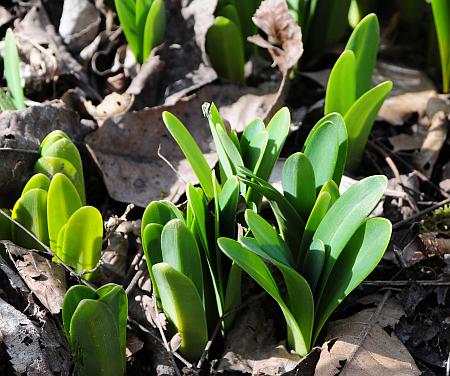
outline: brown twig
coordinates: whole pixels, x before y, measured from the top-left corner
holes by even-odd
[[[372,286],[387,287],[402,287],[407,286],[411,284],[415,284],[425,286],[450,286],[450,281],[434,280],[404,280],[392,281],[376,280],[371,281],[366,281],[362,282],[362,285]]]
[[[400,228],[405,225],[408,224],[413,221],[422,217],[432,211],[436,209],[449,203],[450,203],[450,197],[447,198],[439,202],[438,203],[418,212],[415,214],[405,219],[395,223],[392,227],[393,230]]]

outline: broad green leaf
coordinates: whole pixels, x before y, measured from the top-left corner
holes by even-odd
[[[147,59],[150,54],[152,49],[161,43],[163,40],[166,29],[166,13],[165,9],[164,0],[153,0],[145,22],[145,26],[143,44],[143,63]]]
[[[78,180],[75,185],[78,191],[83,204],[86,202],[83,169],[82,162],[80,154],[77,148],[70,139],[62,138],[53,142],[48,142],[42,147],[41,152],[42,157],[55,157],[60,158],[66,160],[72,164],[77,171],[77,178]]]
[[[317,308],[316,315],[317,319],[315,323],[315,340],[319,334],[323,326],[331,314],[342,301],[368,276],[380,261],[386,249],[390,239],[392,226],[390,222],[383,218],[370,218],[363,223],[352,237],[338,258],[332,270]]]
[[[371,87],[373,70],[375,66],[380,38],[380,33],[378,19],[376,15],[372,13],[363,18],[353,31],[349,39],[345,48],[347,50],[352,50],[355,55],[356,69],[356,98],[358,98],[366,92]]]
[[[329,193],[331,198],[330,207],[334,204],[334,203],[340,196],[339,188],[337,184],[336,184],[334,180],[328,180],[323,186],[321,190],[321,192],[327,192]]]
[[[136,25],[136,14],[135,16],[136,5],[135,0],[115,0],[115,5],[120,24],[124,33],[129,46],[134,55],[139,63],[144,62],[138,60],[139,58],[142,47],[139,43],[138,32]]]
[[[90,299],[95,300],[99,298],[95,291],[91,288],[87,286],[81,285],[74,285],[68,289],[64,297],[62,308],[62,315],[63,325],[67,336],[70,340],[70,323],[72,319],[74,313],[80,302],[85,299]]]
[[[244,47],[242,38],[239,27],[231,19],[220,16],[215,18],[213,25],[209,29],[206,35],[206,49],[213,67],[219,76],[234,82],[241,84],[245,83],[244,66],[245,62],[244,53]]]
[[[314,204],[316,197],[316,182],[313,167],[307,157],[302,153],[298,152],[291,155],[284,163],[282,171],[282,181],[283,193],[286,198],[303,218],[305,220],[307,219]]]
[[[47,201],[48,235],[49,233],[50,248],[56,252],[58,236],[62,227],[64,226],[75,211],[82,207],[82,202],[76,189],[69,179],[64,174],[58,173],[53,177],[48,190]]]
[[[3,53],[4,76],[5,76],[7,83],[8,89],[12,97],[12,100],[17,110],[22,110],[26,108],[21,80],[20,75],[19,57],[15,40],[14,35],[11,29],[8,29],[6,32],[5,43]]]
[[[254,253],[236,241],[228,238],[220,238],[218,241],[219,246],[223,252],[247,273],[279,304],[284,316],[288,327],[288,331],[290,339],[290,344],[300,356],[306,355],[309,351],[309,344],[305,342],[305,339],[292,313],[283,299],[278,288],[271,272],[260,256]]]
[[[54,251],[56,255],[60,258],[61,254],[62,247],[63,247],[65,231],[67,227],[67,224],[66,224],[64,225],[63,225],[58,235],[57,239],[57,243],[56,250]],[[53,259],[54,262],[58,263],[59,261],[55,256]]]
[[[304,148],[309,144],[316,138],[316,131],[321,128],[323,123],[330,122],[336,126],[338,139],[338,153],[335,170],[333,178],[337,185],[339,185],[343,174],[345,165],[346,164],[348,145],[348,138],[346,126],[343,117],[338,113],[331,113],[326,115],[321,119],[317,122],[308,135],[306,142],[305,140]]]
[[[95,208],[91,206],[84,206],[74,212],[67,222],[63,239],[60,257],[65,263],[75,268],[76,272],[81,272],[86,270],[90,270],[96,267],[101,255],[103,231],[103,221],[100,212]],[[86,280],[90,280],[93,275],[92,273],[83,275]]]
[[[337,112],[344,115],[355,101],[356,99],[356,64],[354,52],[350,50],[345,50],[340,56],[333,67],[329,77],[327,87],[325,99],[325,115],[333,112]]]
[[[78,305],[72,317],[70,324],[70,335],[72,351],[76,354],[75,363],[77,370],[80,375],[105,376],[123,376],[125,371],[120,342],[120,334],[116,319],[107,304],[97,300],[84,299]]]
[[[164,123],[171,134],[174,138],[189,162],[194,172],[198,179],[200,184],[208,199],[211,200],[214,195],[210,172],[211,169],[197,144],[183,124],[181,123],[179,119],[172,114],[166,111],[164,111],[162,115]]]
[[[323,243],[319,238],[311,243],[307,252],[305,256],[303,270],[303,275],[308,282],[310,287],[312,291],[315,291],[318,282],[321,274],[325,259],[325,247]]]
[[[45,175],[41,173],[40,173],[33,175],[26,184],[24,188],[23,189],[21,196],[22,196],[26,193],[32,189],[39,188],[48,191],[50,184],[50,179]]]
[[[14,206],[11,217],[14,220],[18,222],[30,231],[42,242],[47,246],[49,243],[47,217],[47,191],[38,188],[34,188],[25,193],[22,197],[20,197]],[[14,242],[26,248],[36,248],[36,242],[24,233],[21,229],[16,226],[12,225],[12,237]]]
[[[431,0],[431,4],[436,31],[440,54],[442,75],[443,93],[449,93],[450,73],[450,22],[449,24],[450,16],[450,3],[446,0]]]
[[[326,252],[324,268],[318,288],[318,297],[320,298],[335,263],[344,248],[353,235],[377,204],[385,191],[387,184],[387,179],[385,176],[375,175],[366,178],[356,183],[346,190],[343,195],[339,198],[329,210],[319,225],[313,237],[313,241],[319,239],[324,243]]]
[[[34,167],[34,173],[41,173],[47,176],[51,179],[58,173],[62,173],[68,177],[77,190],[83,203],[83,197],[85,197],[84,184],[82,177],[79,172],[72,163],[65,159],[57,157],[40,157]]]
[[[195,237],[186,225],[182,219],[173,219],[165,225],[161,234],[161,249],[163,262],[168,264],[176,270],[189,278],[197,288],[199,294],[203,299],[203,278],[201,257]]]
[[[162,225],[163,226],[171,220],[176,218],[183,219],[183,213],[170,201],[161,200],[159,201],[154,201],[149,204],[145,210],[142,219],[141,230],[141,234],[143,238],[143,232],[146,226],[153,223]]]
[[[278,234],[272,226],[260,216],[251,210],[247,209],[245,213],[245,220],[249,227],[259,246],[271,257],[279,260],[285,264],[290,266],[294,265],[293,257],[291,252],[282,238]]]
[[[339,152],[339,141],[337,128],[331,121],[326,121],[319,126],[311,138],[309,138],[305,144],[303,152],[310,162],[314,170],[316,191],[319,191],[325,182],[334,178]]]
[[[181,338],[181,342],[180,353],[190,361],[198,360],[202,354],[208,340],[208,335],[206,317],[202,301],[197,289],[192,281],[187,277],[166,263],[160,263],[153,266],[153,272],[156,280],[164,311],[168,318],[175,326]]]
[[[231,265],[226,287],[223,312],[225,313],[237,307],[241,304],[241,296],[242,274],[242,270],[234,261]],[[232,314],[226,319],[224,321],[224,329],[226,333],[229,328],[230,329],[235,317],[238,312]]]
[[[283,107],[274,115],[267,126],[268,138],[267,146],[265,149],[263,157],[259,167],[255,173],[259,177],[265,180],[268,180],[277,161],[282,149],[289,132],[291,122],[290,117],[290,113],[287,107]]]
[[[369,135],[373,126],[373,124],[384,101],[392,89],[393,85],[391,81],[386,81],[373,88],[361,96],[351,107],[344,117],[347,128],[349,142],[348,149],[348,153],[347,168],[351,171],[355,170],[359,164],[366,146]]]
[[[239,31],[240,35],[244,36],[243,35],[242,32],[241,24],[238,12],[235,6],[234,5],[229,3],[221,7],[218,7],[215,14],[217,16],[221,16],[228,19],[234,23],[237,27]]]
[[[261,1],[262,0],[249,0],[245,1],[237,0],[230,0],[236,9],[240,19],[240,24],[242,31],[243,40],[247,41],[247,37],[248,37],[257,33],[257,26],[253,23],[252,18]],[[244,46],[249,53],[254,50],[249,46]]]
[[[113,283],[109,283],[96,290],[96,292],[100,299],[98,300],[108,305],[118,325],[119,330],[121,353],[123,361],[123,366],[126,370],[126,329],[128,314],[128,299],[125,291],[122,286],[117,285]]]

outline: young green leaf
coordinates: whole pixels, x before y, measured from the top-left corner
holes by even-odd
[[[103,221],[100,212],[95,208],[91,206],[85,206],[74,212],[67,222],[65,229],[59,256],[64,262],[73,267],[78,272],[94,269],[100,259],[102,247],[103,227]],[[94,274],[90,273],[83,276],[87,280],[91,280]]]
[[[199,181],[200,184],[208,199],[211,200],[214,196],[210,173],[210,168],[199,147],[188,131],[178,118],[166,111],[162,115],[164,123],[171,134],[174,138],[186,157]]]
[[[314,169],[316,191],[319,191],[325,182],[334,178],[339,152],[339,140],[337,127],[332,122],[326,121],[321,124],[315,131],[312,137],[308,139],[304,147],[304,154],[310,162]]]
[[[391,81],[386,81],[373,88],[362,95],[351,107],[344,117],[347,128],[349,144],[348,147],[348,154],[347,167],[350,171],[354,171],[359,164],[363,154],[370,133],[374,122],[384,101],[392,89],[393,85]]]
[[[331,314],[347,295],[364,280],[376,266],[381,259],[388,245],[391,234],[391,223],[387,220],[383,218],[370,218],[363,223],[352,237],[338,258],[327,281],[322,297],[316,311],[315,335],[314,342],[317,337],[324,324]]]
[[[163,226],[171,220],[176,218],[183,219],[183,214],[173,203],[169,201],[162,200],[160,201],[154,201],[149,204],[145,210],[142,219],[141,231],[143,231],[148,224],[154,223],[159,224]]]
[[[195,285],[189,278],[166,263],[160,263],[153,266],[153,271],[164,310],[168,318],[175,326],[180,336],[181,342],[180,353],[189,360],[198,360],[203,352],[208,339],[208,335],[206,318],[202,300]]]
[[[123,30],[129,46],[134,55],[138,60],[139,58],[141,48],[139,44],[138,31],[136,25],[136,21],[135,10],[136,5],[135,0],[115,0],[115,5],[120,24]],[[137,60],[141,63],[144,62]]]
[[[0,90],[0,109],[1,111],[5,111],[12,110],[12,111],[17,110],[17,109],[13,102],[11,97],[10,97],[9,93],[5,93],[5,92],[1,87]]]
[[[333,67],[329,77],[327,87],[325,99],[325,115],[334,112],[345,114],[351,106],[356,101],[356,69],[355,54],[350,50],[345,50],[338,59]]]
[[[98,300],[84,299],[78,305],[72,317],[70,324],[70,343],[73,352],[78,355],[75,362],[78,373],[82,375],[116,376],[123,376],[125,371],[121,347],[118,339],[120,335],[118,326],[115,318],[108,305]]]
[[[142,50],[143,50],[143,63],[148,57],[152,49],[162,42],[165,34],[167,20],[166,19],[166,12],[164,2],[164,0],[153,0],[146,18],[145,25]]]
[[[177,219],[173,219],[165,225],[161,234],[161,249],[163,262],[168,264],[176,270],[189,278],[195,285],[200,296],[203,298],[203,279],[202,266],[199,249],[195,238],[191,231],[187,227],[183,220]]]
[[[256,119],[248,124],[244,131],[240,141],[241,151],[244,165],[254,173],[258,170],[263,158],[267,145],[269,136],[261,119]]]
[[[47,246],[49,243],[47,217],[47,191],[38,188],[34,188],[25,193],[16,203],[13,208],[11,218],[21,224],[30,231],[41,241]],[[12,225],[12,237],[14,242],[26,248],[30,248],[31,249],[36,247],[36,242],[27,236],[25,236],[22,230],[16,226]]]
[[[56,251],[58,236],[62,227],[64,226],[75,211],[82,207],[82,202],[76,189],[69,179],[64,174],[58,173],[53,178],[48,189],[47,202],[47,208],[48,228],[50,247],[53,251]]]
[[[206,47],[211,63],[218,75],[231,81],[241,84],[245,82],[244,67],[245,63],[243,42],[239,27],[231,20],[224,17],[220,16],[215,18],[213,25],[209,29],[206,36]]]
[[[156,285],[152,270],[152,266],[158,263],[162,262],[161,237],[163,226],[159,224],[155,223],[151,223],[146,225],[141,234],[142,242],[143,249],[149,274],[152,282],[155,296],[158,298],[159,296]]]
[[[291,155],[284,163],[282,171],[282,181],[283,193],[286,198],[303,218],[305,221],[308,217],[316,199],[316,182],[313,167],[307,157],[302,153],[298,152]]]
[[[72,139],[64,132],[60,130],[55,130],[51,132],[41,141],[39,148],[39,152],[42,153],[42,150],[57,141],[63,138],[70,140]]]
[[[50,184],[50,179],[45,175],[41,173],[40,173],[33,175],[26,184],[22,192],[21,196],[22,196],[26,193],[32,189],[39,188],[48,191]]]
[[[363,18],[356,27],[352,33],[348,41],[345,50],[352,50],[355,55],[356,69],[356,75],[355,79],[356,85],[356,98],[358,98],[366,92],[371,87],[373,70],[375,66],[380,38],[380,33],[378,19],[376,15],[372,13]]]
[[[239,182],[236,176],[232,176],[227,180],[223,186],[222,190],[218,196],[219,218],[219,226],[221,235],[233,238],[235,237],[236,227],[236,214],[239,201]]]
[[[4,73],[7,83],[8,89],[12,97],[12,100],[17,110],[22,110],[26,108],[21,80],[20,73],[19,58],[16,43],[12,29],[6,30],[5,44],[3,52]]]
[[[303,274],[306,280],[307,280],[312,291],[315,291],[318,282],[322,271],[325,259],[325,247],[323,243],[319,238],[311,243],[307,252],[305,256],[303,268]]]
[[[145,27],[148,13],[152,4],[153,0],[136,0],[135,10],[134,12],[137,38],[137,42],[139,47],[139,55],[137,56],[137,60],[142,63],[145,60],[143,56],[144,37],[145,33]]]

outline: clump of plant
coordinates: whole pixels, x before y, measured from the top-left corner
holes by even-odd
[[[8,29],[5,37],[5,45],[3,53],[4,75],[7,82],[7,90],[6,94],[0,87],[0,110],[21,110],[26,108],[24,100],[24,95],[20,76],[19,57],[14,35],[11,29]]]
[[[431,3],[434,21],[437,37],[439,48],[441,64],[443,93],[449,93],[450,73],[450,3],[446,0],[431,0]]]
[[[311,57],[329,48],[342,39],[348,27],[348,14],[351,0],[287,0],[288,6],[295,19],[296,19],[302,30],[302,38],[306,53]]]
[[[74,359],[76,371],[79,375],[112,376],[124,376],[126,371],[126,327],[128,312],[128,301],[125,291],[121,286],[111,283],[94,290],[86,286],[80,285],[72,286],[67,292],[64,298],[62,310],[62,316],[64,328]]]
[[[51,249],[57,257],[55,261],[61,261],[74,268],[78,272],[83,272],[95,268],[100,258],[102,245],[103,229],[103,223],[101,214],[97,209],[91,206],[85,206],[85,193],[83,172],[81,158],[78,150],[69,137],[64,132],[57,130],[47,135],[40,145],[40,157],[34,167],[35,175],[31,177],[25,186],[20,197],[15,204],[11,213],[11,218],[33,233],[40,242]],[[11,222],[10,237],[15,243],[24,247],[42,249],[42,246],[29,236],[18,226]],[[92,274],[85,274],[85,279],[90,279]]]
[[[342,114],[347,128],[348,140],[348,155],[346,168],[350,171],[354,171],[359,165],[376,117],[384,101],[392,89],[392,81],[387,81],[371,88],[373,70],[375,66],[380,36],[378,20],[376,14],[369,14],[356,27],[348,40],[345,50],[336,62],[331,72],[328,82],[325,100],[325,115],[335,112]]]
[[[187,203],[185,213],[167,201],[152,202],[145,211],[142,221],[142,242],[155,294],[168,318],[180,335],[181,341],[180,353],[193,361],[201,356],[208,338],[208,333],[222,316],[240,303],[241,295],[241,269],[222,254],[217,244],[217,239],[222,236],[237,238],[237,219],[240,201],[246,200],[252,206],[253,196],[238,180],[235,175],[239,166],[246,166],[260,176],[269,177],[287,136],[290,124],[288,109],[280,110],[266,127],[261,120],[252,121],[240,139],[235,132],[228,133],[216,108],[213,103],[204,107],[219,156],[220,176],[216,178],[198,146],[183,124],[173,115],[167,112],[163,114],[164,122],[186,156],[200,182],[201,188],[187,186]],[[225,333],[232,320],[232,314],[223,322],[222,329]]]
[[[115,5],[118,17],[129,46],[137,61],[141,64],[145,62],[150,54],[153,48],[160,44],[163,40],[166,28],[167,21],[164,0],[115,0]]]
[[[307,139],[302,152],[294,153],[285,161],[282,172],[283,193],[279,192],[270,184],[247,169],[239,168],[238,175],[239,181],[268,199],[278,224],[275,228],[251,207],[245,211],[246,226],[249,232],[237,240],[224,237],[217,239],[220,249],[254,279],[278,303],[286,321],[289,346],[301,355],[306,355],[312,347],[325,323],[331,314],[347,295],[361,283],[380,261],[390,239],[391,223],[383,218],[367,218],[380,199],[387,185],[387,179],[383,176],[371,176],[356,183],[340,195],[338,185],[341,179],[347,152],[347,134],[343,118],[339,114],[333,113],[326,116],[313,128]],[[285,294],[267,264],[273,264],[281,273],[286,289]]]
[[[245,60],[255,51],[255,46],[251,44],[247,41],[247,37],[256,34],[257,29],[252,21],[252,17],[262,0],[248,0],[244,1],[236,0],[220,0],[215,13],[216,17],[213,24],[209,29],[206,38],[206,49],[213,67],[220,76],[231,81],[242,84],[245,80],[244,70]]]

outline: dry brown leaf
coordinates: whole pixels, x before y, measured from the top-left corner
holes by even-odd
[[[275,334],[275,330],[272,320],[266,316],[264,311],[259,303],[253,305],[244,311],[237,318],[233,328],[227,337],[225,345],[225,352],[219,364],[218,370],[220,372],[246,373],[254,375],[268,375],[277,376],[287,372],[291,371],[296,367],[300,360],[299,356],[288,352],[283,344],[276,343]]]
[[[248,40],[261,47],[267,48],[279,70],[285,74],[297,63],[303,52],[303,47],[301,30],[298,24],[289,11],[287,4],[285,0],[264,0],[256,12],[253,18],[253,22],[266,34],[268,39],[264,40],[261,36],[257,35],[249,37]]]
[[[105,97],[99,105],[93,105],[91,101],[87,100],[84,104],[87,112],[101,125],[106,118],[116,115],[120,115],[126,113],[130,109],[133,104],[134,100],[133,94],[125,93],[121,94],[113,92]]]
[[[13,18],[13,17],[9,11],[4,7],[0,5],[0,27],[10,22]]]
[[[379,113],[378,118],[387,122],[393,125],[403,125],[414,113],[418,114],[419,118],[423,117],[425,114],[428,100],[437,94],[434,90],[428,90],[426,91],[406,93],[395,96],[390,96],[383,104]]]
[[[390,143],[393,147],[393,152],[402,151],[407,151],[420,149],[422,145],[425,136],[421,134],[417,133],[411,135],[404,133],[402,133],[388,138]]]
[[[392,299],[386,301],[382,299],[377,308],[366,309],[346,319],[335,321],[329,325],[327,336],[328,341],[324,343],[319,361],[316,368],[316,376],[346,375],[351,376],[378,376],[383,375],[412,376],[421,374],[414,362],[412,357],[397,337],[393,334],[389,335],[382,326],[391,326],[397,322],[404,313],[400,304]]]
[[[60,266],[39,255],[37,252],[29,251],[10,242],[3,242],[10,257],[14,263],[18,272],[28,287],[45,307],[53,314],[58,314],[61,310],[64,297],[66,291],[65,272]]]
[[[198,90],[196,94],[182,100],[175,105],[155,107],[108,118],[101,127],[89,135],[85,140],[91,153],[102,172],[109,195],[116,200],[144,207],[151,201],[161,199],[176,201],[184,193],[186,182],[196,183],[197,180],[190,166],[178,146],[166,130],[161,117],[163,111],[170,111],[181,119],[201,148],[210,166],[214,166],[217,158],[207,121],[203,116],[201,107],[204,102],[214,101],[223,117],[236,131],[242,131],[248,122],[258,117],[267,120],[281,105],[286,86],[284,78],[278,81],[265,83],[258,87],[239,87],[235,85],[208,85]],[[170,161],[176,173],[158,155],[158,149],[161,144],[161,155]]]
[[[428,101],[427,108],[428,117],[430,120],[431,125],[423,142],[420,150],[415,156],[414,154],[413,162],[426,176],[431,177],[436,162],[447,137],[448,125],[449,105],[443,100],[438,97],[433,97]]]

